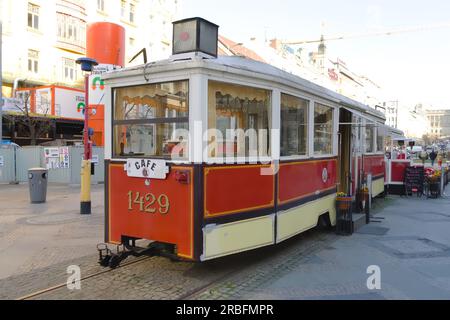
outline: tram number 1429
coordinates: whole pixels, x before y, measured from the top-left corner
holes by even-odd
[[[128,210],[133,211],[135,206],[138,206],[140,212],[153,214],[158,213],[164,215],[168,214],[170,207],[170,202],[168,196],[164,194],[162,194],[157,197],[152,193],[148,193],[143,195],[139,192],[128,191]]]

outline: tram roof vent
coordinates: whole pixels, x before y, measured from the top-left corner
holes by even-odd
[[[194,56],[200,56],[204,58],[217,58],[218,44],[218,30],[219,26],[199,17],[194,17],[173,22],[173,46],[171,59],[175,60],[184,59],[188,59]]]

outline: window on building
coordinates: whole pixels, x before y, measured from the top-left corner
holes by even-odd
[[[121,17],[124,18],[125,18],[126,8],[126,2],[125,0],[121,0]]]
[[[374,125],[371,123],[366,122],[365,135],[365,151],[366,153],[370,153],[374,152],[375,148],[374,147]]]
[[[57,38],[60,43],[69,44],[84,48],[85,42],[85,37],[81,36],[85,34],[86,22],[78,18],[65,14],[61,13],[57,13]]]
[[[129,21],[133,23],[134,23],[135,19],[135,5],[131,3],[129,5],[130,12],[129,10]]]
[[[281,94],[281,133],[280,152],[281,156],[307,155],[308,137],[308,109],[309,101],[307,100],[285,94]]]
[[[317,103],[315,103],[314,110],[314,154],[316,155],[329,154],[333,154],[333,108]]]
[[[188,159],[188,120],[188,113],[189,109],[188,102],[188,81],[173,81],[175,82],[161,83],[115,89],[113,93],[114,100],[113,119],[113,137],[114,141],[113,150],[114,157],[157,157],[171,159],[173,154],[178,159]]]
[[[38,73],[39,71],[39,51],[33,50],[28,50],[28,71],[34,73]]]
[[[104,0],[97,0],[97,9],[100,11],[105,11],[104,8],[105,10],[104,5]]]
[[[209,134],[208,153],[209,157],[247,157],[266,156],[270,155],[270,144],[271,110],[271,92],[267,90],[215,81],[209,81],[208,94],[208,122]]]
[[[28,27],[38,30],[39,28],[39,6],[29,3],[28,4]]]
[[[71,82],[76,81],[78,77],[77,70],[77,66],[75,60],[69,59],[67,58],[63,58],[63,80],[66,81]]]

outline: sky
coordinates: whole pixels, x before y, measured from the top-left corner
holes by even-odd
[[[365,75],[380,85],[390,100],[399,100],[404,104],[414,105],[420,103],[427,107],[450,109],[450,83],[448,79],[450,72],[450,1],[444,0],[308,0],[182,0],[182,18],[199,16],[219,25],[219,33],[237,42],[247,43],[253,36],[259,40],[276,38],[288,40],[310,40],[319,39],[321,34],[325,36],[346,35],[446,24],[445,28],[426,28],[422,31],[374,37],[368,37],[327,42],[327,48],[331,58],[340,57],[354,73]]]

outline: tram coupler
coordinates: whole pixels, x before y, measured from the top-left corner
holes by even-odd
[[[108,267],[113,269],[118,267],[122,261],[126,259],[130,256],[139,257],[144,255],[148,256],[152,256],[156,255],[155,247],[151,246],[146,248],[136,247],[133,241],[133,245],[125,244],[121,244],[116,246],[115,252],[108,247],[107,244],[102,243],[97,245],[97,249],[99,253],[99,264],[104,267]]]
[[[105,243],[100,243],[102,244],[97,244],[97,248],[99,255],[99,260],[98,262],[101,266],[106,267],[108,266],[111,259],[112,253],[111,251]]]

